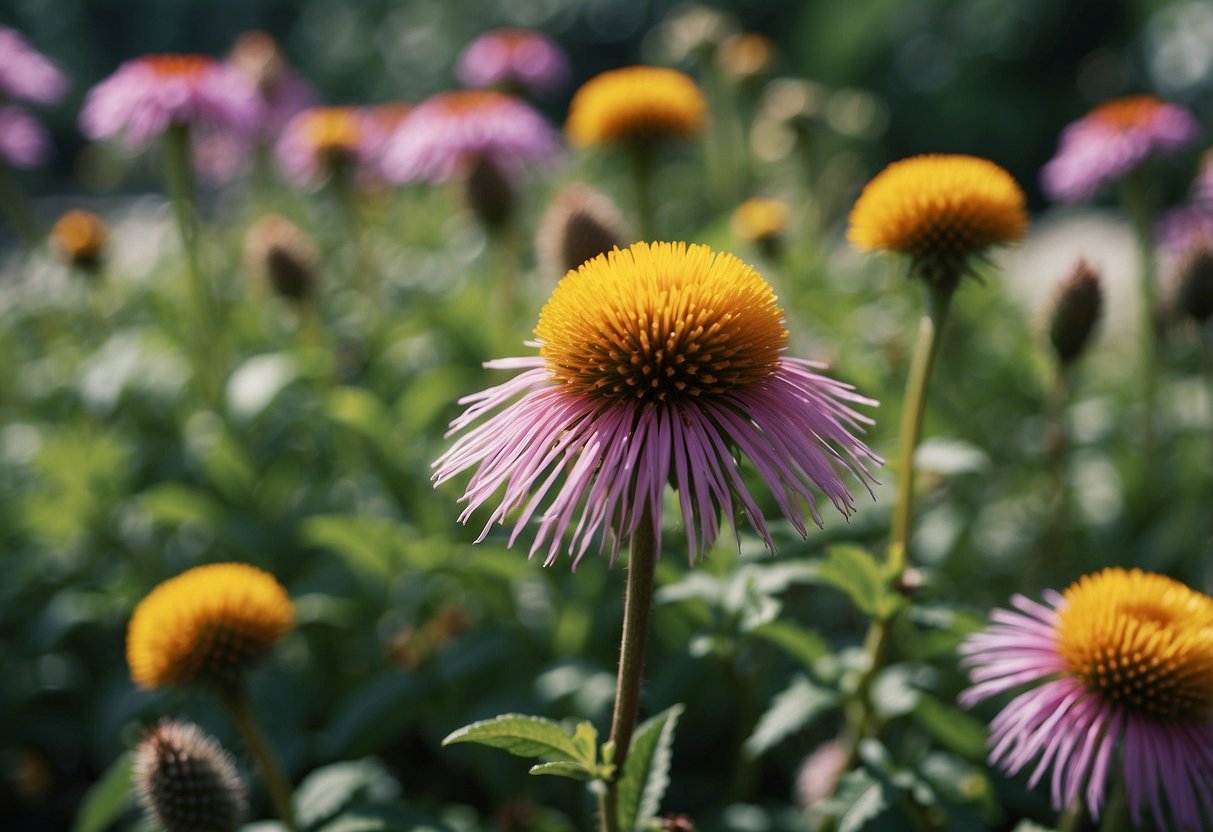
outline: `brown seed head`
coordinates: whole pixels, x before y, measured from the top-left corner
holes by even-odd
[[[315,245],[307,235],[289,220],[277,213],[260,218],[247,232],[244,250],[244,260],[247,271],[264,282],[279,296],[294,301],[305,301],[314,294],[317,280],[319,254]]]
[[[132,778],[138,803],[165,832],[236,832],[246,805],[246,794],[231,757],[216,741],[193,724],[166,719],[146,734],[136,750]]]
[[[551,203],[540,221],[536,241],[538,258],[545,272],[554,278],[558,278],[596,256],[625,245],[632,240],[622,214],[610,198],[587,185],[576,183],[563,189]]]
[[[1099,272],[1084,260],[1080,260],[1066,279],[1059,285],[1052,303],[1049,321],[1049,337],[1057,358],[1063,365],[1067,365],[1079,358],[1086,348],[1102,313],[1103,294]]]

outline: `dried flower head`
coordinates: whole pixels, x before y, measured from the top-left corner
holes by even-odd
[[[425,181],[434,184],[445,182],[457,173],[467,174],[479,157],[489,157],[501,170],[516,171],[529,165],[550,163],[560,157],[560,138],[538,112],[523,101],[494,91],[477,90],[450,92],[437,95],[418,105],[402,122],[387,144],[382,161],[382,170],[388,180],[399,183]]]
[[[246,234],[244,249],[244,262],[248,272],[262,280],[279,296],[294,301],[306,300],[314,295],[319,271],[320,255],[313,241],[291,221],[279,214],[271,214],[258,220]]]
[[[160,584],[135,607],[127,633],[126,650],[128,663],[134,683],[145,688],[194,683],[224,686],[235,681],[293,627],[296,613],[285,590],[272,575],[245,563],[222,563],[196,567]]]
[[[845,470],[869,484],[868,464],[880,460],[850,432],[871,421],[852,410],[848,403],[872,404],[845,385],[812,372],[821,365],[782,356],[788,336],[771,286],[736,257],[685,243],[638,243],[586,262],[562,279],[540,314],[536,331],[540,356],[491,362],[486,366],[525,370],[511,381],[461,400],[469,409],[452,423],[452,432],[466,431],[435,464],[438,485],[469,468],[477,468],[465,493],[464,520],[501,489],[505,489],[481,536],[514,509],[522,508],[509,542],[513,542],[538,510],[542,517],[531,553],[547,545],[546,564],[554,562],[567,532],[575,564],[600,530],[609,530],[611,553],[644,522],[651,524],[660,551],[663,496],[667,484],[677,489],[690,557],[701,555],[717,538],[721,513],[736,530],[735,505],[772,550],[774,545],[762,513],[740,475],[739,456],[748,456],[793,527],[806,535],[806,511],[820,525],[814,488],[822,490],[844,516],[854,511],[852,497],[839,475]],[[563,484],[540,512],[548,493],[563,474]],[[505,407],[473,429],[481,416]]]
[[[72,210],[65,213],[55,222],[50,234],[50,241],[55,252],[65,263],[92,272],[99,266],[108,236],[108,229],[103,220],[94,213],[84,210]]]
[[[243,74],[233,67],[206,56],[190,54],[145,55],[125,62],[111,75],[89,91],[80,114],[80,127],[85,136],[94,140],[107,139],[122,135],[129,148],[141,148],[172,125],[186,125],[229,130],[248,135],[255,130],[261,107],[254,87]]]
[[[1047,196],[1055,200],[1076,201],[1091,197],[1104,185],[1121,180],[1153,155],[1174,153],[1189,147],[1200,134],[1199,124],[1187,110],[1149,95],[1135,95],[1111,100],[1096,107],[1089,114],[1067,126],[1061,135],[1058,151],[1041,171],[1041,185]]]
[[[548,207],[540,221],[536,239],[537,256],[545,272],[557,278],[599,255],[625,245],[632,239],[621,212],[609,197],[585,184],[576,183],[563,189]]]
[[[668,138],[692,138],[700,133],[706,120],[707,104],[699,88],[688,75],[673,69],[643,66],[635,66],[605,72],[587,81],[576,93],[571,101],[565,131],[570,142],[580,148],[602,144],[648,142]]]
[[[991,247],[1020,240],[1026,234],[1028,223],[1024,194],[1010,174],[989,160],[964,155],[928,155],[912,157],[889,165],[866,185],[851,212],[847,237],[859,250],[887,250],[910,255],[913,274],[928,280],[955,280],[966,271],[969,259]]]
[[[1049,339],[1059,361],[1064,365],[1072,363],[1084,352],[1102,314],[1103,294],[1099,272],[1085,260],[1080,260],[1069,275],[1058,287],[1050,307],[1049,322]]]
[[[164,832],[236,832],[247,803],[245,790],[237,774],[233,760],[216,740],[191,723],[165,719],[143,737],[135,752],[132,775],[135,794],[142,808]]]
[[[465,86],[481,88],[496,87],[506,90],[538,94],[550,94],[559,90],[568,82],[570,71],[567,56],[557,43],[543,33],[534,30],[514,28],[503,28],[487,32],[473,40],[461,53],[456,63],[456,76]]]
[[[1027,684],[1033,688],[1015,697],[991,723],[991,761],[1014,775],[1034,760],[1038,762],[1028,784],[1034,787],[1052,767],[1051,789],[1054,807],[1059,810],[1084,797],[1089,812],[1097,818],[1104,803],[1106,783],[1117,750],[1121,756],[1121,775],[1134,824],[1140,826],[1147,805],[1155,823],[1165,829],[1169,821],[1182,830],[1205,830],[1213,807],[1213,699],[1213,599],[1161,574],[1111,568],[1082,578],[1061,593],[1047,592],[1044,605],[1016,595],[1011,601],[1016,610],[995,610],[986,629],[966,639],[960,650],[974,685],[960,696],[965,707]]]

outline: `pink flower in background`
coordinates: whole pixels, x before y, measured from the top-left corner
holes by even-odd
[[[22,108],[14,105],[0,106],[0,160],[13,167],[22,168],[32,168],[46,161],[50,154],[51,146],[50,138],[45,129],[33,116]]]
[[[420,104],[405,118],[387,144],[382,163],[383,172],[387,180],[398,183],[424,181],[436,184],[449,180],[459,166],[483,155],[505,170],[514,170],[527,163],[543,163],[555,160],[561,153],[560,138],[538,112],[520,100],[494,91],[457,91],[437,95]]]
[[[651,523],[659,551],[666,488],[676,489],[690,557],[701,556],[717,539],[722,514],[736,531],[742,514],[770,549],[775,547],[764,517],[742,475],[740,458],[747,457],[783,514],[797,531],[807,535],[807,518],[820,525],[815,488],[847,516],[855,507],[841,475],[848,470],[865,486],[872,482],[867,466],[880,461],[854,434],[872,422],[849,405],[875,405],[848,386],[818,373],[820,364],[783,356],[788,335],[771,286],[736,257],[701,246],[660,242],[640,243],[596,257],[564,276],[541,312],[535,332],[540,355],[488,362],[490,368],[522,371],[511,380],[460,400],[468,409],[450,425],[461,436],[435,464],[437,485],[469,469],[476,469],[461,500],[468,503],[461,520],[500,494],[481,536],[519,509],[509,541],[511,545],[534,516],[539,522],[531,553],[547,547],[545,563],[553,563],[567,534],[575,566],[600,531],[614,558],[621,540],[630,537],[642,523]]]
[[[330,173],[334,165],[343,165],[364,182],[378,177],[380,154],[387,139],[407,110],[407,105],[383,105],[373,108],[341,107],[316,107],[305,109],[288,122],[278,142],[275,153],[281,170],[288,179],[300,186],[316,183]]]
[[[1103,185],[1119,181],[1154,155],[1178,152],[1192,145],[1200,134],[1199,124],[1187,110],[1149,95],[1140,95],[1111,100],[1095,108],[1087,115],[1066,127],[1061,136],[1058,151],[1041,172],[1041,186],[1050,199],[1070,202],[1092,197]]]
[[[0,100],[5,99],[23,101],[50,106],[58,103],[66,93],[68,85],[67,78],[56,65],[31,46],[16,30],[0,25]]]
[[[472,87],[499,87],[518,90],[534,94],[549,94],[558,90],[568,82],[570,75],[569,63],[564,51],[551,38],[537,31],[514,28],[502,28],[485,33],[472,41],[459,56],[456,67],[456,75],[463,84]]]
[[[1159,828],[1168,828],[1167,815],[1181,830],[1207,830],[1213,804],[1213,599],[1165,576],[1136,570],[1112,568],[1084,577],[1061,593],[1047,591],[1044,605],[1016,595],[1012,600],[1013,610],[995,609],[985,630],[968,637],[959,649],[974,684],[959,697],[965,707],[1028,685],[990,722],[991,761],[1013,776],[1033,762],[1037,764],[1028,784],[1034,787],[1051,769],[1052,806],[1060,811],[1084,797],[1089,812],[1097,819],[1105,801],[1107,781],[1119,750],[1121,775],[1134,823],[1140,827],[1146,806]]]
[[[229,129],[249,135],[256,129],[261,109],[255,88],[241,72],[209,57],[198,55],[165,54],[139,57],[126,62],[89,92],[80,115],[80,127],[87,138],[98,140],[122,136],[127,146],[140,150],[174,123],[204,129]]]

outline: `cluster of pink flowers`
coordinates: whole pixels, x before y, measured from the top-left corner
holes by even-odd
[[[35,167],[49,158],[51,147],[50,138],[45,129],[21,103],[48,106],[56,105],[66,93],[68,85],[67,79],[57,66],[35,49],[15,30],[0,25],[0,162],[21,168]]]

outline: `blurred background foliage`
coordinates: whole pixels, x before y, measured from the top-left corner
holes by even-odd
[[[281,40],[291,61],[332,103],[416,100],[453,85],[453,58],[472,36],[501,23],[543,28],[569,49],[578,83],[600,70],[637,61],[695,65],[666,24],[674,4],[623,0],[400,0],[396,2],[177,0],[2,0],[0,22],[17,27],[74,78],[70,98],[49,116],[58,152],[53,167],[21,176],[47,217],[82,200],[104,212],[115,230],[105,281],[86,284],[43,255],[24,259],[9,245],[0,293],[0,634],[0,817],[8,830],[137,828],[120,779],[104,772],[160,714],[184,714],[239,747],[213,703],[197,693],[135,691],[122,655],[129,610],[158,582],[200,562],[237,558],[274,571],[298,604],[300,625],[253,685],[269,733],[295,782],[326,764],[374,758],[340,774],[336,798],[300,790],[316,830],[348,803],[401,798],[454,832],[591,829],[589,803],[568,784],[528,776],[518,761],[475,748],[440,749],[441,738],[467,721],[509,711],[606,721],[612,695],[623,575],[591,556],[572,574],[565,558],[548,570],[505,547],[500,530],[473,548],[479,525],[457,526],[456,489],[433,492],[427,479],[458,397],[500,378],[479,366],[490,356],[515,355],[552,283],[536,269],[525,239],[560,181],[537,182],[517,223],[525,280],[519,316],[498,326],[485,320],[503,253],[444,188],[370,195],[364,208],[366,251],[356,254],[326,193],[304,199],[280,186],[256,204],[240,186],[207,194],[206,256],[225,308],[229,373],[219,406],[207,405],[191,386],[191,309],[181,296],[181,257],[151,163],[85,148],[74,121],[85,91],[128,57],[154,51],[225,52],[240,32],[260,27]],[[834,373],[882,401],[871,445],[889,455],[920,298],[896,266],[845,252],[840,225],[861,184],[888,160],[923,151],[975,152],[1007,166],[1041,208],[1035,180],[1063,125],[1108,96],[1150,89],[1213,116],[1213,12],[1208,4],[1114,0],[755,0],[726,7],[742,30],[767,33],[781,49],[776,75],[809,79],[798,91],[813,145],[803,166],[777,131],[755,136],[752,181],[705,194],[699,149],[672,154],[660,174],[662,233],[734,250],[770,278],[788,309],[793,353],[831,360]],[[962,290],[943,349],[927,424],[918,556],[921,600],[874,694],[893,730],[863,760],[882,800],[865,828],[905,829],[894,807],[909,794],[938,808],[941,829],[1013,829],[1020,818],[1051,819],[1045,797],[985,771],[983,722],[949,704],[962,684],[951,650],[993,605],[1114,562],[1158,569],[1208,588],[1208,442],[1207,405],[1190,340],[1171,340],[1158,480],[1147,481],[1133,431],[1132,338],[1111,325],[1077,384],[1070,409],[1072,518],[1053,529],[1042,452],[1048,362],[1029,314],[995,270]],[[693,814],[702,831],[803,829],[793,796],[800,760],[839,731],[838,691],[853,677],[863,625],[863,580],[838,589],[864,562],[840,541],[877,546],[886,538],[888,487],[846,524],[835,518],[806,542],[781,525],[779,558],[767,558],[744,532],[739,556],[727,533],[705,562],[688,569],[676,530],[669,535],[644,696],[648,712],[685,701],[667,807]],[[292,217],[324,249],[319,337],[243,272],[242,232],[270,208]],[[727,214],[746,190],[777,192],[791,202],[793,235],[778,258],[734,237]],[[587,156],[553,179],[586,178],[631,204],[618,160]],[[352,287],[356,258],[367,257],[384,295],[378,306]],[[1056,273],[1027,275],[1036,285],[1058,280],[1071,263],[1058,255]],[[1177,196],[1194,165],[1168,168]],[[562,122],[567,98],[544,104],[554,123]],[[822,577],[824,552],[846,568]],[[255,791],[253,817],[269,814]],[[76,816],[88,793],[94,815]]]

